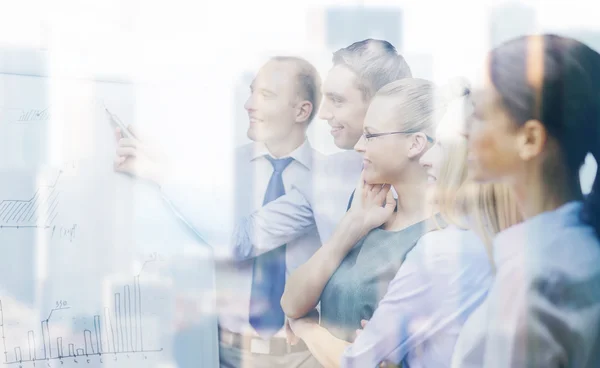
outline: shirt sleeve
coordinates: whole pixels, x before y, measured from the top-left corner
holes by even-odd
[[[342,357],[341,366],[350,368],[367,367],[376,367],[382,360],[388,360],[397,364],[401,361],[411,345],[415,343],[426,328],[426,322],[420,323],[418,317],[427,315],[428,304],[433,286],[429,277],[420,270],[422,263],[411,251],[390,284],[386,293],[365,328],[355,341],[345,351]]]
[[[466,311],[472,310],[484,299],[490,276],[490,272],[487,257],[467,259],[467,263],[461,259],[460,249],[455,253],[444,250],[437,245],[431,247],[424,244],[430,241],[440,241],[439,237],[430,240],[426,234],[408,255],[397,274],[390,284],[386,294],[378,306],[373,316],[355,342],[347,348],[342,358],[342,367],[375,367],[384,360],[397,364],[403,360],[408,352],[441,330],[452,325],[461,326],[465,319]],[[454,343],[446,345],[447,361],[451,359]],[[442,247],[455,246],[443,241]]]
[[[316,228],[312,209],[309,203],[299,190],[295,189],[247,216],[239,216],[235,214],[234,188],[220,187],[216,190],[202,185],[181,185],[172,181],[164,183],[161,187],[163,197],[178,217],[196,233],[201,239],[212,247],[216,258],[242,260],[255,257],[285,244]]]
[[[493,314],[489,315],[486,341],[484,367],[559,367],[568,366],[573,363],[569,358],[566,347],[575,345],[577,349],[584,349],[584,343],[572,328],[571,322],[579,320],[575,308],[571,316],[565,315],[559,306],[552,301],[552,295],[565,289],[561,284],[544,277],[529,283],[524,280],[513,280],[511,284],[503,280],[490,306]],[[571,356],[585,356],[584,351],[580,352]]]

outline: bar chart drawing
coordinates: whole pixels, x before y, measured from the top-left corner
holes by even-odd
[[[33,228],[43,228],[47,229],[51,227],[57,217],[60,200],[60,191],[58,191],[57,184],[62,172],[59,173],[53,184],[39,187],[30,199],[5,199],[0,201],[0,230],[4,228],[14,228],[18,229]]]
[[[52,309],[49,315],[46,319],[41,322],[41,326],[43,343],[44,357],[52,356],[52,347],[50,341],[50,337],[49,322],[51,318],[53,313],[60,310],[69,309],[70,307],[57,302],[57,307]],[[34,350],[33,356],[31,353],[29,359],[35,359],[35,349],[35,345],[33,346],[29,346],[29,351]],[[30,333],[33,336],[34,331],[28,331],[28,337]],[[0,302],[0,311],[2,311],[1,304]],[[22,357],[18,360],[22,362]],[[59,350],[60,352],[60,347],[57,347]],[[14,358],[17,360],[17,357]]]
[[[125,354],[136,354],[157,353],[164,350],[160,348],[148,348],[143,345],[142,302],[139,275],[133,277],[133,294],[129,285],[124,286],[122,295],[119,291],[114,294],[114,311],[104,307],[104,315],[93,315],[93,329],[84,329],[79,332],[83,338],[83,343],[79,345],[70,342],[65,346],[66,341],[63,336],[52,336],[52,314],[71,308],[64,303],[51,310],[48,317],[41,322],[41,333],[39,336],[32,329],[26,332],[28,346],[25,348],[21,346],[14,347],[14,351],[10,351],[7,347],[7,338],[5,334],[4,317],[4,310],[0,299],[0,325],[2,336],[4,359],[4,364],[19,364],[29,362],[59,360],[70,358]],[[41,349],[36,345],[36,341],[42,344]],[[41,342],[36,340],[41,335]]]

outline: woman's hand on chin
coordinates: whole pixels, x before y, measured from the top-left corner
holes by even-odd
[[[396,203],[392,193],[390,184],[369,184],[365,183],[363,175],[361,175],[353,199],[349,213],[352,216],[360,220],[359,223],[363,230],[367,232],[382,225],[393,215]]]

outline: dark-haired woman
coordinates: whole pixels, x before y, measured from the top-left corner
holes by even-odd
[[[579,170],[589,152],[600,162],[600,55],[579,41],[552,35],[516,38],[491,51],[481,88],[473,93],[474,113],[467,130],[471,174],[479,181],[506,182],[511,186],[526,221],[502,232],[494,239],[493,254],[497,274],[486,300],[471,316],[461,332],[453,357],[453,367],[600,367],[600,361],[600,201],[600,180],[597,175],[590,195],[583,197],[579,180]]]

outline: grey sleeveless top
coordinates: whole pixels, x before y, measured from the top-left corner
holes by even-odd
[[[409,251],[414,247],[421,236],[427,232],[438,228],[433,217],[410,226],[400,231],[387,231],[379,228],[371,231],[351,250],[334,273],[325,287],[321,296],[321,325],[338,338],[348,341],[353,341],[355,334],[355,330],[360,328],[361,319],[370,319],[378,304],[385,294],[389,284],[395,276]]]

